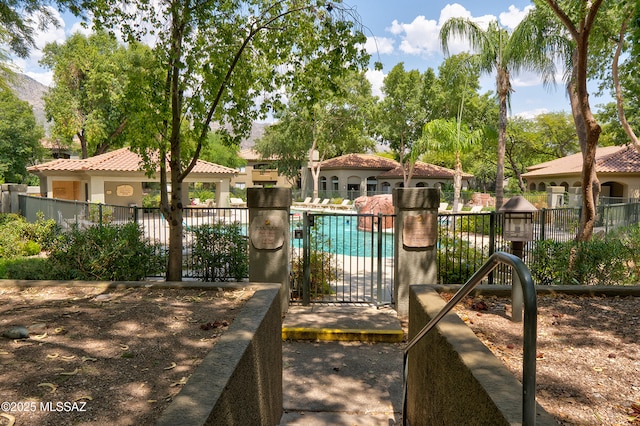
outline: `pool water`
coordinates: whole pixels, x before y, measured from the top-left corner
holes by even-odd
[[[323,251],[340,255],[367,257],[378,257],[378,241],[379,233],[371,230],[360,230],[357,225],[358,219],[357,215],[313,215],[314,223],[311,233],[311,249],[319,249]],[[393,257],[394,243],[394,237],[392,232],[383,232],[380,237],[382,241],[381,257]],[[301,232],[296,233],[296,230],[302,231],[302,220],[292,220],[291,238],[293,248],[302,249],[302,243]]]

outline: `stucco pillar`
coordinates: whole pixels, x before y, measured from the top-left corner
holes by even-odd
[[[290,236],[289,213],[291,202],[291,188],[247,188],[247,206],[249,210],[249,238],[250,242],[249,257],[249,282],[281,283],[280,293],[282,310],[285,313],[288,309],[290,290],[289,278],[290,246]]]
[[[27,185],[23,184],[2,184],[0,192],[0,209],[2,213],[19,213],[19,194],[27,194]]]
[[[221,207],[229,207],[230,203],[229,204],[230,192],[230,181],[227,179],[223,179],[216,183],[216,207],[220,208]]]
[[[101,177],[92,176],[89,182],[89,202],[96,203],[105,203],[104,185],[105,179]]]
[[[399,317],[408,318],[409,294],[409,286],[413,284],[437,284],[437,252],[439,191],[434,188],[394,188],[393,193],[393,202],[395,209],[396,217],[394,228],[395,257],[394,262],[394,289],[396,309]]]

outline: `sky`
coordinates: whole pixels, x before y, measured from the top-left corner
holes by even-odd
[[[444,59],[439,42],[439,31],[443,23],[450,17],[463,17],[473,19],[481,24],[497,19],[502,26],[512,29],[519,23],[531,6],[530,1],[516,0],[480,0],[455,2],[435,0],[344,0],[344,5],[356,9],[368,38],[365,48],[372,56],[372,62],[367,75],[372,84],[375,95],[380,95],[380,89],[385,76],[396,64],[403,62],[406,70],[418,69],[421,73],[429,68],[437,69]],[[513,89],[510,115],[529,117],[546,112],[570,111],[570,106],[560,76],[555,87],[545,88],[537,75],[527,72],[511,75]],[[69,36],[77,31],[88,33],[73,16],[66,14],[61,16],[63,27],[37,34],[37,48],[27,60],[16,59],[16,65],[27,75],[46,85],[51,85],[52,72],[38,66],[42,48],[46,43],[55,41],[61,43]],[[482,92],[495,89],[495,75],[484,74],[481,78]],[[463,40],[452,40],[449,45],[452,54],[470,50]],[[592,106],[609,101],[609,98],[600,99],[592,96]],[[380,61],[383,65],[382,71],[373,70],[373,61]]]

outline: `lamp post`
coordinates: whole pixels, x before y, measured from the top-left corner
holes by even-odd
[[[522,196],[518,195],[513,197],[501,207],[500,211],[504,213],[503,239],[511,241],[511,246],[512,254],[519,258],[523,258],[524,242],[533,240],[533,213],[538,209]],[[512,322],[522,322],[523,299],[522,290],[518,276],[512,272]]]

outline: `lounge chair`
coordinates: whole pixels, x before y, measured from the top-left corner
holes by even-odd
[[[473,206],[470,211],[470,213],[480,213],[482,211],[483,207],[484,206]]]
[[[231,197],[230,199],[229,197],[230,207],[235,208],[246,208],[246,202],[239,198],[235,198]]]
[[[439,204],[438,211],[447,211],[448,205],[448,203],[447,202],[443,202]]]
[[[330,199],[326,198],[328,199],[323,199],[321,203],[316,204],[314,203],[313,207],[316,208],[327,208],[329,207]]]
[[[347,199],[344,199],[341,204],[334,204],[330,205],[330,208],[338,210],[349,210],[353,209],[353,205],[351,204],[351,200]]]
[[[295,202],[295,200],[292,204],[295,206],[300,206],[302,207],[306,206],[310,204],[312,200],[312,197],[306,197],[304,201],[300,202]]]

